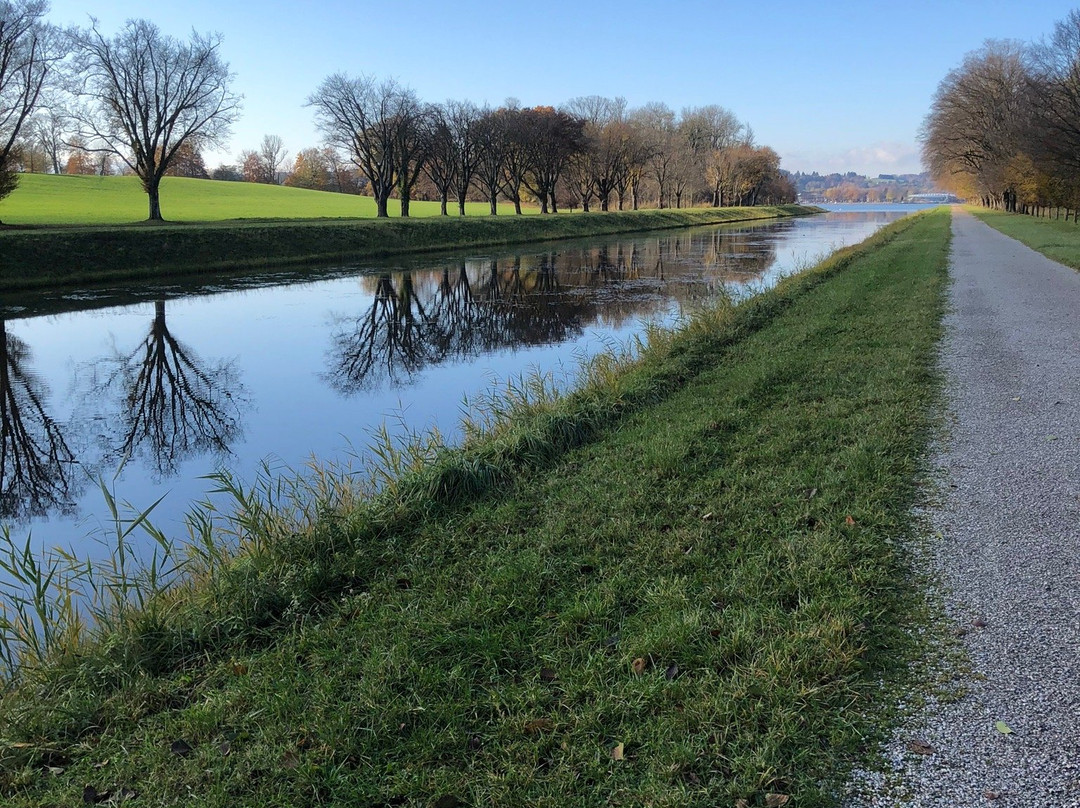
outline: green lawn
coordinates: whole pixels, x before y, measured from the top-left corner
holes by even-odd
[[[376,211],[374,199],[366,197],[267,185],[167,177],[162,183],[161,199],[163,216],[169,221],[218,221],[236,219],[374,218]],[[146,220],[148,209],[146,195],[136,177],[112,177],[24,174],[17,189],[0,203],[0,221],[12,225],[120,224]],[[417,217],[439,216],[440,203],[413,201],[410,215]],[[487,215],[490,207],[485,203],[467,203],[468,215]],[[399,214],[399,204],[393,199],[390,206],[391,217]],[[513,205],[502,205],[499,214],[513,214]],[[451,205],[451,215],[456,215],[456,205]],[[526,213],[534,213],[537,209],[527,208]]]
[[[657,338],[643,361],[615,373],[595,372],[592,385],[566,399],[536,405],[505,429],[407,476],[374,503],[320,508],[313,526],[296,534],[265,532],[279,522],[248,506],[242,518],[258,526],[251,555],[217,568],[195,591],[168,598],[95,648],[86,648],[0,697],[0,799],[21,808],[94,802],[106,792],[149,806],[647,806],[678,808],[754,805],[831,806],[846,766],[883,730],[882,690],[918,652],[904,629],[921,599],[900,549],[913,532],[911,512],[938,399],[936,360],[947,263],[949,214],[941,210],[909,220],[737,307],[722,309],[671,339]]]
[[[1019,241],[1054,260],[1076,269],[1080,269],[1080,227],[1073,221],[1067,222],[1061,219],[1036,218],[1032,216],[973,207],[969,209],[980,219],[1006,235]]]

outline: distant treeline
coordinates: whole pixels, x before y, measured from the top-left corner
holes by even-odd
[[[1012,211],[1039,213],[1064,208],[1067,213],[1080,207],[1080,11],[1073,11],[1055,26],[1050,36],[1032,44],[1008,40],[990,40],[980,49],[967,55],[961,65],[948,73],[940,83],[922,130],[924,160],[940,183],[960,196],[979,200],[983,205]]]
[[[935,184],[928,173],[912,174],[883,174],[871,178],[852,172],[826,174],[796,172],[790,176],[796,187],[802,203],[890,203],[906,201],[909,195],[936,191]]]

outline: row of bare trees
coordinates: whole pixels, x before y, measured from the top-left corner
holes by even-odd
[[[637,208],[646,192],[659,207],[701,202],[717,205],[794,201],[794,187],[780,170],[776,152],[755,146],[752,130],[720,105],[686,109],[679,116],[660,103],[629,111],[624,100],[592,96],[575,99],[560,108],[545,106],[525,108],[511,101],[496,109],[461,100],[431,105],[393,79],[335,74],[324,80],[309,98],[327,149],[301,151],[314,184],[319,165],[351,163],[375,198],[379,216],[387,216],[390,196],[398,197],[404,217],[421,180],[442,202],[444,214],[452,197],[460,214],[471,195],[487,200],[494,215],[500,199],[509,200],[520,214],[523,199],[534,199],[543,212],[557,212],[560,205],[607,210],[613,198]],[[45,0],[0,0],[0,200],[17,185],[20,149],[60,173],[60,154],[65,147],[81,157],[69,171],[105,170],[110,158],[139,177],[148,196],[149,219],[161,219],[160,184],[166,174],[206,175],[199,149],[222,146],[240,111],[240,99],[232,90],[234,76],[220,54],[221,37],[193,32],[187,41],[165,35],[149,20],[128,20],[114,36],[104,35],[93,18],[90,27],[62,30],[45,22]],[[242,154],[239,178],[262,182],[282,181],[287,153],[280,137],[267,135],[259,149]],[[342,191],[347,175],[338,171]]]
[[[628,204],[637,210],[647,192],[652,203],[662,208],[706,200],[715,205],[746,205],[794,201],[796,190],[779,167],[779,156],[769,148],[755,146],[752,130],[724,108],[714,105],[683,110],[678,116],[663,103],[651,103],[631,111],[623,98],[579,97],[558,108],[548,106],[522,107],[512,100],[497,109],[462,100],[430,105],[395,80],[338,73],[325,79],[308,99],[328,145],[354,163],[368,181],[380,216],[387,216],[390,197],[397,195],[405,217],[419,181],[425,180],[440,200],[444,216],[452,199],[463,216],[467,199],[477,195],[488,202],[491,215],[496,215],[500,198],[510,201],[518,214],[525,196],[533,198],[543,213],[558,212],[560,204],[588,211],[595,206],[606,211],[615,197],[621,210]]]
[[[1013,212],[1047,213],[1064,208],[1066,217],[1080,206],[1080,11],[1074,11],[1056,25],[1051,35],[1035,43],[994,40],[972,53],[940,82],[922,132],[924,160],[938,181],[958,195]]]

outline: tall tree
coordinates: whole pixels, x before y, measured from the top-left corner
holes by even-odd
[[[479,139],[480,121],[483,113],[479,107],[469,101],[448,101],[446,105],[446,122],[449,129],[454,165],[454,177],[459,215],[464,216],[468,192],[478,168],[481,157]]]
[[[448,201],[450,192],[455,183],[457,165],[452,133],[448,120],[447,106],[434,105],[431,109],[427,136],[429,140],[427,150],[427,159],[424,165],[424,171],[439,194],[440,204],[440,215],[444,216],[448,215]]]
[[[354,79],[340,72],[325,79],[306,102],[315,109],[317,125],[329,145],[343,151],[368,179],[376,201],[378,217],[388,217],[388,199],[399,183],[403,164],[409,166],[402,146],[410,146],[413,133],[408,129],[417,123],[419,102],[414,92],[391,79],[378,82],[374,77],[362,75]]]
[[[139,177],[148,196],[149,220],[161,220],[160,181],[184,143],[194,139],[205,145],[222,145],[239,113],[241,99],[230,90],[234,76],[220,54],[221,35],[193,33],[187,42],[162,34],[156,25],[146,20],[128,20],[115,37],[106,39],[93,19],[91,27],[76,33],[77,73],[81,80],[76,92],[84,102],[74,114],[92,150],[117,156]]]
[[[43,0],[1,0],[0,5],[0,199],[4,198],[14,190],[18,182],[14,164],[21,131],[31,115],[56,64],[64,55],[63,39],[58,29],[43,22],[49,5]]]
[[[284,147],[284,141],[279,135],[263,135],[258,154],[262,162],[267,184],[278,184],[278,178],[289,152]]]
[[[509,145],[509,134],[504,110],[493,110],[485,108],[480,111],[475,130],[477,150],[477,163],[475,175],[475,181],[489,202],[491,216],[497,215],[498,196],[502,188],[507,152]]]
[[[519,132],[525,151],[528,170],[523,179],[526,186],[540,203],[542,213],[557,213],[556,187],[571,158],[585,147],[584,119],[547,106],[523,110]]]
[[[949,72],[939,85],[922,129],[923,157],[935,178],[945,182],[960,175],[968,175],[986,201],[1010,209],[1015,209],[1015,192],[1008,182],[1006,169],[1019,150],[1021,141],[1020,130],[1026,119],[1026,77],[1023,48],[1018,42],[988,41],[981,49],[966,56],[961,66]]]

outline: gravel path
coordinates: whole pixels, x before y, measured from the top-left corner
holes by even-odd
[[[950,306],[942,355],[951,417],[950,434],[938,458],[945,490],[929,521],[935,534],[932,560],[942,583],[946,610],[960,632],[974,672],[964,680],[970,693],[954,703],[934,702],[897,735],[887,754],[894,771],[857,777],[855,805],[1080,807],[1080,273],[1052,262],[959,210],[953,217]],[[913,740],[929,743],[928,755],[912,752]],[[1005,735],[995,726],[999,721],[1013,732]]]

